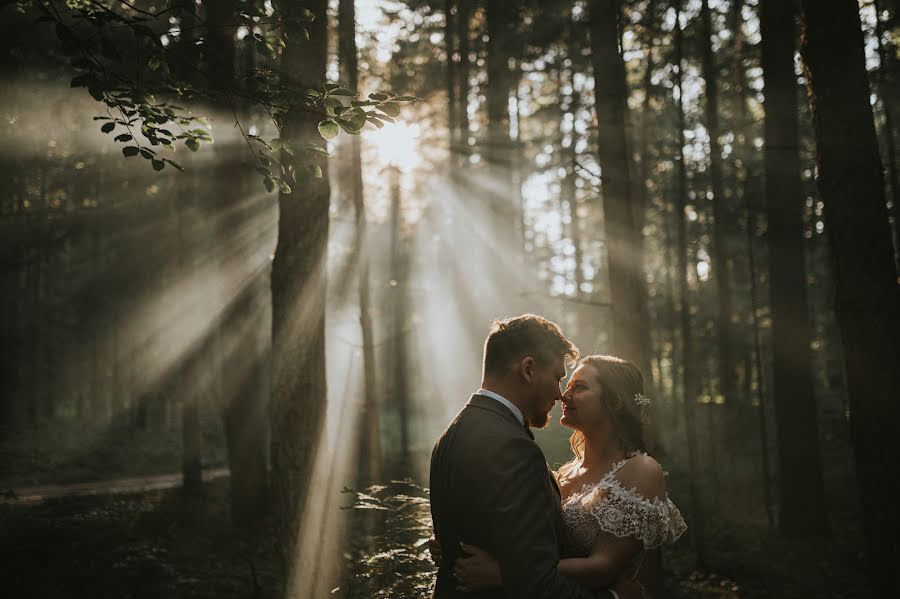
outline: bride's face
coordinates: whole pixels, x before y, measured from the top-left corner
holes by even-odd
[[[584,431],[599,425],[606,417],[606,411],[605,404],[601,397],[602,393],[602,387],[596,372],[590,365],[581,365],[574,372],[563,395],[561,425],[575,430]]]

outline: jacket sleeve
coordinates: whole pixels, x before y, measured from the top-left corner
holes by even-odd
[[[490,490],[487,496],[491,543],[496,550],[506,597],[521,599],[593,599],[597,597],[574,581],[558,574],[559,542],[554,524],[554,518],[558,508],[553,505],[560,500],[550,485],[545,459],[538,446],[525,436],[510,439],[502,444],[496,455],[487,457],[493,464],[490,477]]]

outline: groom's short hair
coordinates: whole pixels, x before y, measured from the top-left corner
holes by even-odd
[[[567,363],[572,363],[578,358],[579,350],[562,332],[557,324],[536,314],[524,314],[519,316],[493,321],[484,345],[484,375],[502,376],[511,364],[529,356],[542,363],[557,359],[563,359]]]

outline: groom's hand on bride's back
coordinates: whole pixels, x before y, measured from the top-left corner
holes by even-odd
[[[500,588],[503,587],[499,563],[487,552],[477,547],[460,542],[460,553],[454,564],[454,576],[457,582],[457,590],[464,592],[477,592]]]
[[[442,557],[442,551],[440,543],[434,534],[429,539],[427,543],[429,552],[432,560],[435,565],[440,565]]]

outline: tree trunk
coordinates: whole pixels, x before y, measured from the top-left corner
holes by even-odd
[[[565,114],[570,115],[573,124],[578,111],[581,107],[581,97],[575,86],[575,67],[576,53],[580,51],[580,46],[576,43],[573,22],[568,22],[566,52],[571,65],[566,74],[566,83],[571,92],[562,102],[564,117],[560,122],[559,133],[560,148],[565,175],[561,183],[561,197],[568,206],[570,218],[569,233],[574,250],[574,275],[575,295],[576,300],[582,296],[585,279],[581,227],[581,219],[578,213],[579,208],[576,165],[577,155],[575,150],[578,138],[578,133],[574,126],[570,128],[568,141],[562,124],[566,121]],[[562,73],[560,73],[560,86],[563,85]]]
[[[884,24],[881,17],[882,11],[882,3],[878,0],[872,0],[876,11],[876,34],[878,42],[879,59],[878,79],[879,83],[878,90],[881,97],[885,120],[884,127],[884,133],[887,157],[887,172],[890,191],[889,215],[892,227],[895,262],[896,269],[900,272],[900,225],[897,221],[897,205],[900,195],[897,168],[897,161],[894,137],[894,115],[893,108],[898,100],[897,93],[896,70],[898,63],[894,44],[885,42]],[[889,11],[889,19],[894,15]]]
[[[187,397],[182,405],[182,439],[183,443],[182,458],[182,480],[184,492],[193,495],[198,493],[202,485],[202,463],[201,458],[202,436],[200,424],[198,403],[197,396]]]
[[[710,143],[710,181],[713,195],[712,202],[714,224],[713,235],[712,270],[716,282],[717,292],[716,328],[717,336],[719,389],[726,401],[726,409],[733,412],[736,399],[736,378],[734,374],[733,339],[731,323],[731,288],[729,279],[728,230],[723,183],[722,151],[719,141],[720,133],[718,91],[718,74],[712,47],[713,25],[708,0],[702,0],[701,8],[703,77],[705,81],[705,117]]]
[[[272,488],[286,597],[295,585],[293,565],[298,558],[298,536],[326,411],[325,326],[326,259],[328,232],[329,189],[326,160],[316,153],[308,152],[307,159],[322,168],[323,178],[311,178],[304,184],[296,183],[291,194],[279,193],[278,237],[271,272],[272,312],[272,392],[270,413],[271,425]],[[327,1],[309,0],[290,4],[288,12],[308,10],[317,17],[307,27],[309,41],[300,41],[292,37],[282,55],[282,69],[295,83],[311,89],[318,89],[325,80],[327,57]],[[311,144],[324,148],[325,144],[316,127],[320,117],[312,112],[292,111],[285,116],[282,137],[295,147]],[[298,173],[307,166],[284,151],[281,159]]]
[[[636,262],[639,268],[638,282],[640,295],[641,321],[644,325],[641,329],[645,363],[639,365],[644,375],[645,393],[653,397],[660,397],[661,380],[654,380],[651,358],[657,353],[654,349],[654,337],[651,333],[651,319],[648,286],[643,274],[646,268],[643,232],[646,222],[647,211],[650,204],[650,150],[653,90],[652,75],[654,66],[653,55],[656,0],[648,0],[644,24],[645,34],[644,46],[646,54],[643,77],[644,99],[642,105],[639,142],[640,170],[640,180],[636,188],[637,192],[634,213],[635,225]],[[661,446],[661,429],[659,425],[659,419],[655,419],[650,428],[648,436],[649,449],[652,451]],[[653,325],[654,330],[658,330],[658,322]]]
[[[762,501],[770,530],[774,525],[774,509],[772,503],[770,465],[768,446],[768,428],[766,379],[763,370],[761,333],[758,315],[759,305],[757,284],[758,274],[755,241],[758,209],[755,201],[756,193],[752,191],[749,183],[753,180],[747,162],[747,131],[751,125],[748,121],[746,75],[743,61],[744,43],[742,10],[745,0],[738,0],[733,3],[730,22],[734,38],[733,63],[732,109],[734,140],[733,167],[736,193],[741,195],[745,216],[745,244],[747,256],[747,285],[749,289],[750,325],[751,348],[745,353],[744,362],[745,377],[744,384],[745,391],[738,420],[732,429],[739,431],[738,443],[744,446],[745,415],[749,413],[753,404],[753,373],[756,372],[758,410],[757,417]],[[752,479],[748,477],[747,490],[740,493],[746,495],[749,509],[755,507]]]
[[[214,361],[221,373],[215,387],[222,406],[231,475],[232,517],[236,524],[252,525],[267,513],[259,507],[266,504],[267,482],[265,387],[261,380],[263,353],[254,336],[258,329],[251,327],[238,346],[242,348],[239,356],[229,349],[226,340],[237,331],[236,321],[259,318],[259,299],[253,296],[264,291],[255,284],[251,284],[240,298],[222,297],[222,304],[228,306],[216,324],[213,353],[220,358]],[[207,27],[210,35],[205,46],[211,84],[221,95],[217,108],[224,124],[229,117],[237,114],[237,106],[231,98],[237,87],[237,50],[235,42],[236,22],[234,0],[223,0],[207,4]],[[246,187],[242,170],[235,167],[235,150],[227,144],[217,144],[216,155],[213,207],[216,231],[211,242],[221,248],[228,247],[234,222],[224,217],[227,211],[239,201]],[[220,276],[223,281],[228,275],[227,265],[223,259]]]
[[[681,22],[683,0],[674,0],[676,11],[676,21],[674,35],[676,62],[675,76],[676,106],[678,122],[677,199],[675,209],[677,236],[678,293],[680,313],[679,326],[682,343],[682,371],[683,403],[688,452],[692,529],[691,537],[699,566],[703,567],[706,563],[703,510],[700,501],[700,490],[696,418],[697,394],[692,332],[688,291],[688,249],[685,211],[687,195],[687,176],[684,152],[685,144],[685,118],[683,96],[684,37]]]
[[[369,279],[370,266],[367,236],[367,222],[362,174],[360,136],[349,136],[350,150],[349,162],[350,192],[353,206],[356,231],[355,247],[353,253],[359,263],[358,295],[362,341],[363,365],[363,404],[360,413],[359,440],[359,470],[357,478],[360,486],[381,481],[381,455],[379,417],[377,402],[374,339]],[[340,0],[338,7],[339,55],[341,76],[352,90],[358,91],[358,52],[355,39],[355,0]],[[451,116],[451,150],[455,125]],[[450,98],[450,114],[455,110],[455,100]],[[452,56],[452,49],[448,48],[448,56]],[[447,35],[453,34],[448,26]],[[450,13],[448,1],[448,23]]]
[[[900,471],[895,467],[896,441],[900,434],[900,406],[894,390],[900,389],[900,299],[886,208],[882,171],[871,108],[858,3],[854,0],[833,0],[829,2],[801,0],[801,12],[804,31],[802,54],[806,69],[810,105],[816,137],[818,185],[825,207],[827,233],[832,249],[837,315],[845,354],[851,430],[863,515],[873,596],[889,596],[896,590],[896,564],[900,562],[900,548],[896,536],[900,520],[892,494],[884,490],[900,488]]]
[[[454,17],[453,16],[454,0],[445,0],[444,5],[445,20],[444,33],[444,39],[446,58],[446,76],[448,132],[449,140],[448,139],[451,161],[455,158],[457,150],[458,140],[457,111],[456,82],[457,77],[456,72]]]
[[[389,318],[390,335],[389,352],[391,364],[391,376],[389,388],[396,406],[400,437],[400,454],[396,472],[391,476],[395,478],[409,476],[411,467],[410,450],[409,391],[406,367],[407,361],[406,328],[408,321],[407,295],[409,290],[407,243],[403,232],[404,228],[400,180],[401,171],[393,165],[388,171],[390,191],[390,247],[389,270],[392,283],[390,299]]]
[[[470,38],[471,0],[458,0],[457,21],[457,39],[459,55],[459,61],[457,71],[457,75],[459,83],[458,110],[458,124],[459,128],[458,139],[460,161],[464,166],[467,162],[469,153],[469,137],[470,133],[468,111],[468,102],[470,86],[469,80],[470,76]]]
[[[620,0],[591,0],[590,5],[590,28],[596,109],[598,124],[598,161],[602,170],[603,207],[608,253],[610,292],[613,315],[613,343],[617,354],[635,363],[643,372],[647,372],[649,362],[644,330],[641,285],[642,264],[638,261],[638,237],[641,233],[636,230],[633,204],[630,159],[627,140],[627,92],[625,66],[619,47],[618,27],[620,10]]]
[[[812,331],[808,304],[804,254],[801,171],[798,132],[797,80],[794,71],[795,10],[793,4],[775,0],[763,0],[761,4],[762,62],[765,87],[765,189],[767,210],[771,300],[773,365],[772,394],[775,409],[779,464],[780,500],[780,530],[788,536],[802,536],[820,533],[827,529],[823,475],[810,350]]]
[[[513,191],[513,146],[510,133],[509,99],[513,88],[512,75],[509,64],[513,51],[511,45],[514,41],[510,31],[513,17],[509,0],[486,0],[485,7],[486,30],[490,41],[486,46],[486,65],[488,82],[484,88],[487,112],[486,141],[483,154],[494,185],[484,191],[489,195],[492,214],[499,222],[494,231],[503,234],[515,232],[521,220],[518,197]],[[511,249],[520,246],[520,236],[504,236],[505,246]]]

